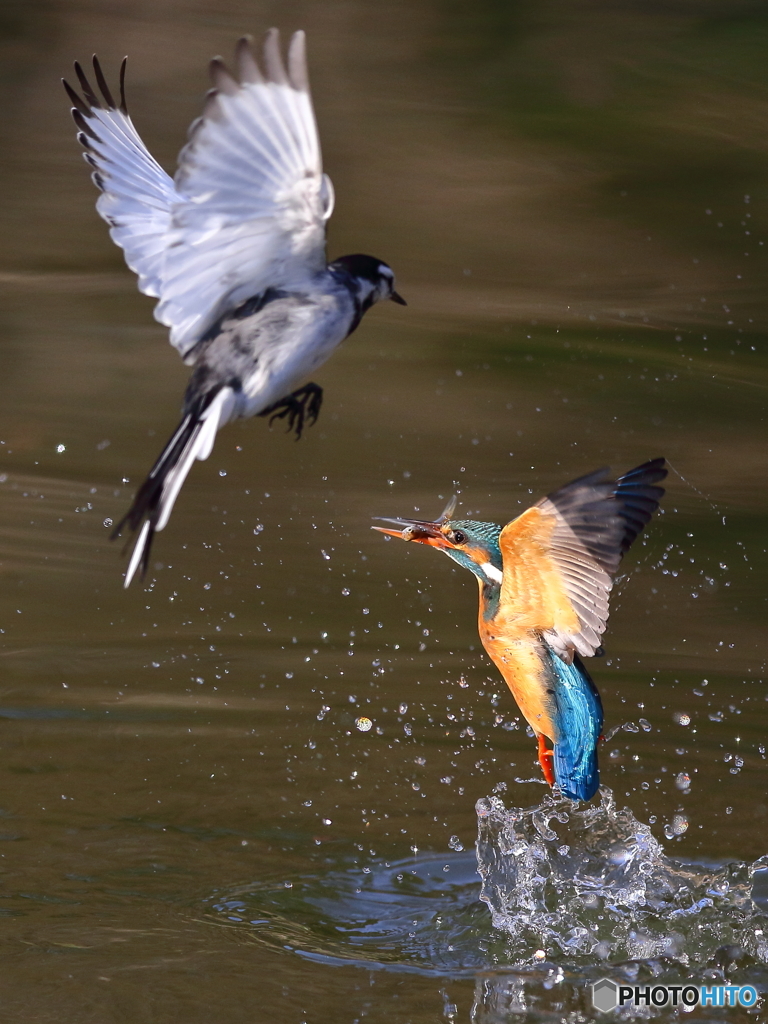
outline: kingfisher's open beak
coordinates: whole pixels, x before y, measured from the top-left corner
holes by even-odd
[[[393,301],[404,306],[408,304],[398,293],[393,290],[389,297],[391,301]]]
[[[457,500],[454,495],[449,502],[441,516],[434,522],[395,518],[375,517],[381,521],[393,524],[397,529],[374,526],[373,529],[388,535],[407,541],[416,541],[442,549],[453,547],[444,534],[444,527],[455,511]]]
[[[388,528],[375,526],[371,528],[387,535],[397,537],[406,541],[416,541],[440,548],[450,547],[442,532],[442,524],[400,519],[389,519],[382,517],[377,517],[396,526],[398,528]]]

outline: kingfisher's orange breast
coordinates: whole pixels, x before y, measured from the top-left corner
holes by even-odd
[[[551,554],[551,542],[556,523],[555,517],[534,505],[507,525],[499,536],[503,559],[503,578],[498,609],[492,619],[485,619],[481,586],[479,633],[483,646],[503,676],[525,718],[537,734],[542,733],[554,743],[558,738],[558,731],[554,721],[556,709],[544,658],[542,634],[551,629],[572,633],[579,630],[579,620],[567,593],[564,582]]]
[[[553,742],[557,742],[558,734],[554,721],[555,707],[553,696],[548,691],[548,683],[545,667],[540,654],[541,641],[529,633],[510,635],[501,629],[502,623],[484,620],[481,607],[479,622],[479,632],[484,648],[501,673],[524,717],[537,734],[543,734]]]

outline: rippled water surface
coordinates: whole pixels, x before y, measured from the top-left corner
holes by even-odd
[[[597,801],[586,809],[548,796],[539,806],[507,809],[498,796],[480,799],[477,806],[479,829],[476,851],[422,854],[391,862],[360,855],[339,871],[272,879],[213,893],[206,901],[208,914],[220,925],[229,925],[259,944],[287,949],[312,962],[477,980],[473,1012],[481,1019],[498,1019],[500,1005],[508,1013],[530,1011],[543,1019],[556,1020],[585,1008],[584,987],[609,973],[622,984],[648,983],[749,984],[762,989],[768,954],[768,857],[750,864],[689,862],[667,854],[646,823],[639,822],[628,808],[617,808],[613,793],[604,786]],[[488,916],[477,897],[491,909]]]
[[[0,655],[0,916],[4,1018],[34,1022],[253,1022],[591,1022],[586,984],[597,978],[737,978],[765,988],[766,724],[766,307],[768,20],[763,5],[742,0],[696,4],[428,2],[293,3],[10,1],[0,10],[3,145],[0,154],[0,502]],[[129,53],[128,101],[138,129],[169,169],[206,91],[205,61],[274,23],[308,31],[312,78],[326,166],[337,189],[329,252],[370,251],[391,263],[409,307],[378,308],[317,376],[326,393],[321,419],[298,444],[261,420],[230,426],[187,482],[144,587],[121,590],[121,556],[103,524],[120,516],[176,421],[187,374],[92,208],[96,195],[78,151],[59,78],[96,50],[111,74]],[[455,489],[467,515],[504,522],[547,490],[605,463],[620,471],[662,453],[673,465],[663,511],[630,555],[614,596],[605,657],[593,667],[606,709],[601,798],[585,809],[550,803],[534,762],[534,744],[477,640],[475,583],[426,549],[390,543],[369,529],[372,515],[437,514]],[[703,1020],[760,1020],[763,1009],[702,1011]]]

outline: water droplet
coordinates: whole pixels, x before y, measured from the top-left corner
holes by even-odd
[[[462,852],[464,848],[458,836],[452,835],[448,842],[448,847],[456,852]]]
[[[357,729],[362,732],[367,732],[371,730],[373,723],[368,717],[363,716],[356,719],[355,724]]]

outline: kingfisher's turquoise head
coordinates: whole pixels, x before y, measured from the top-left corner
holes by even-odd
[[[426,544],[444,552],[460,565],[471,570],[483,586],[498,588],[502,581],[502,557],[499,541],[501,527],[493,523],[452,519],[457,500],[453,497],[439,519],[433,522],[405,519],[381,519],[392,524],[397,528],[372,527],[380,532],[408,541],[415,541]]]

